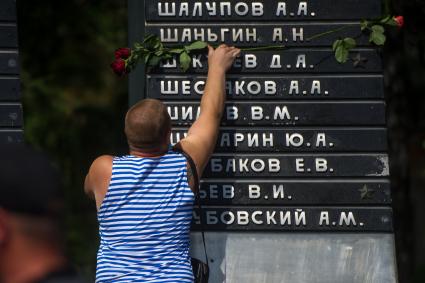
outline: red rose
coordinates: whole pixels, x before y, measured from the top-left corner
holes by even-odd
[[[404,24],[404,17],[402,16],[397,16],[395,17],[394,18],[395,23],[396,21],[397,26],[401,28]]]
[[[129,48],[120,48],[115,51],[115,58],[118,59],[127,59],[131,54],[131,49]]]
[[[122,59],[116,59],[115,61],[110,64],[112,65],[110,65],[115,74],[119,75],[117,76],[122,76],[126,74],[127,72],[126,68],[126,64],[124,60]]]

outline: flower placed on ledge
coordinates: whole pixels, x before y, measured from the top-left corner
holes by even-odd
[[[128,73],[127,70],[126,66],[126,62],[124,59],[118,58],[117,58],[110,65],[115,74],[119,75],[117,76],[122,76]]]
[[[172,59],[179,62],[180,69],[185,72],[190,68],[192,61],[192,53],[206,51],[207,42],[199,41],[195,41],[183,46],[165,46],[157,35],[147,34],[142,43],[136,42],[133,48],[118,48],[115,52],[115,60],[111,65],[112,70],[119,76],[123,76],[131,72],[140,62],[145,65],[148,71],[158,66],[162,62]],[[394,16],[388,15],[381,18],[373,20],[360,20],[360,32],[365,33],[369,35],[369,42],[379,46],[384,45],[386,41],[385,26],[396,26],[400,28],[404,25],[404,20],[403,16]],[[350,51],[357,46],[356,40],[361,34],[343,38],[339,38],[334,41],[332,47],[337,62],[344,63],[348,61]],[[270,45],[268,46],[260,46],[244,48],[239,48],[243,51],[249,51],[282,50],[288,48],[284,45]],[[311,36],[306,40],[308,41],[337,32],[339,32],[351,26],[347,25]],[[359,62],[352,58],[355,68],[365,61]]]
[[[149,34],[148,33],[142,43],[136,42],[133,48],[120,48],[115,51],[115,60],[111,65],[112,70],[119,76],[125,75],[131,72],[140,62],[145,65],[148,71],[153,68],[155,68],[159,65],[161,61],[173,59],[173,58],[180,63],[178,64],[184,73],[190,68],[192,60],[191,55],[198,52],[204,52],[209,43],[201,41],[195,41],[183,46],[164,46],[160,39],[157,35]],[[261,46],[245,48],[241,48],[241,50],[246,51],[275,50],[280,50],[286,48],[284,45],[275,45],[271,46]]]
[[[402,26],[403,28],[404,22],[404,17],[402,16],[397,16],[393,18],[397,25],[397,26],[401,28]]]
[[[115,58],[118,59],[127,59],[131,54],[131,49],[129,48],[118,48],[115,52]]]

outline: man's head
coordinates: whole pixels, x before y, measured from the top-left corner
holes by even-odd
[[[60,180],[58,172],[52,165],[48,158],[43,154],[35,150],[24,144],[7,144],[5,145],[0,145],[0,208],[4,209],[8,211],[36,216],[46,216],[56,212],[56,208],[60,198]]]
[[[165,105],[161,101],[154,99],[144,99],[139,102],[129,109],[126,115],[125,122],[125,131],[130,149],[141,150],[151,150],[161,148],[168,144],[171,127],[171,121]]]
[[[21,262],[37,254],[61,254],[62,246],[58,223],[60,212],[62,206],[60,195],[60,185],[59,174],[52,166],[49,160],[42,154],[23,144],[0,145],[0,274],[5,276],[14,272],[19,257]],[[0,276],[0,281],[6,280]]]

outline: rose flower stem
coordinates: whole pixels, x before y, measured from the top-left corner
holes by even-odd
[[[310,40],[324,36],[330,34],[343,30],[347,28],[348,28],[348,26],[344,26],[333,30],[328,31],[314,35],[306,39],[306,41],[310,41]]]

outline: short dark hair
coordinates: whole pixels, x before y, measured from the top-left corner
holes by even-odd
[[[125,132],[129,146],[140,149],[150,149],[159,147],[164,141],[168,133],[171,129],[171,120],[166,107],[161,101],[154,99],[145,99],[140,101],[129,109],[125,118]]]

